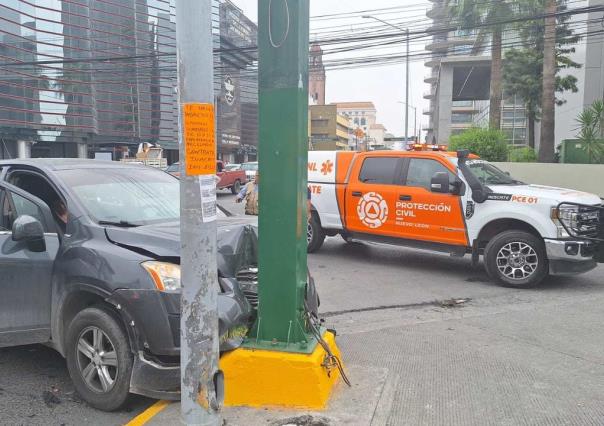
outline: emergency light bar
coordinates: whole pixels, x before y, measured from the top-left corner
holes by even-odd
[[[447,151],[447,146],[445,145],[423,144],[412,144],[410,150],[415,151]]]

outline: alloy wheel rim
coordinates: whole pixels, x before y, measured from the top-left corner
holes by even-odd
[[[112,390],[115,385],[119,370],[116,350],[110,338],[99,327],[91,326],[83,330],[79,335],[76,352],[78,368],[86,386],[93,391],[97,393],[106,393]]]
[[[511,242],[502,246],[497,255],[497,267],[501,274],[510,279],[515,280],[523,280],[528,278],[534,274],[537,270],[539,263],[538,255],[533,247],[523,242]]]

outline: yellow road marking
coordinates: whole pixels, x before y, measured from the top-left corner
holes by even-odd
[[[171,401],[159,400],[136,417],[127,423],[125,426],[141,426],[145,424],[150,420],[156,415],[163,410],[169,405],[171,404]]]

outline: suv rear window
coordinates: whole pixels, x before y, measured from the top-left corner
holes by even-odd
[[[395,184],[395,181],[399,162],[399,158],[393,157],[378,157],[374,158],[368,158],[364,160],[360,173],[359,180],[364,183],[373,184],[386,184],[390,185]]]

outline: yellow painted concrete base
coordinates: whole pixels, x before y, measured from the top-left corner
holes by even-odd
[[[327,352],[318,344],[312,354],[301,354],[241,348],[226,354],[220,358],[220,367],[224,374],[225,384],[225,406],[276,407],[320,409],[325,408],[333,387],[341,375],[335,365],[329,369],[323,366]],[[332,333],[326,332],[324,338],[333,353],[341,360],[341,356]]]

